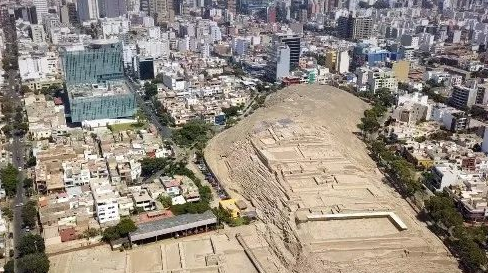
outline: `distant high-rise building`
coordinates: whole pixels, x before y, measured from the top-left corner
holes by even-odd
[[[100,18],[113,18],[125,15],[127,13],[127,9],[125,0],[98,0],[98,2],[99,14]]]
[[[373,33],[373,21],[371,17],[354,17],[351,15],[348,17],[340,17],[337,22],[337,32],[340,37],[347,39],[351,39],[355,40],[360,39],[367,39],[372,37]]]
[[[236,13],[236,0],[227,0],[227,4],[226,7],[228,12],[231,13],[235,15]]]
[[[175,13],[174,10],[174,5],[173,0],[149,0],[149,6],[150,14],[154,17],[156,22],[160,23],[164,23],[173,22]]]
[[[449,102],[450,105],[458,109],[466,109],[472,106],[476,103],[482,102],[484,95],[484,90],[476,88],[470,88],[463,86],[454,86]]]
[[[274,81],[278,81],[290,75],[291,48],[288,45],[279,43],[275,43],[272,47],[269,54],[269,61],[266,68],[267,72],[267,76],[269,80]]]
[[[357,39],[367,39],[372,37],[373,33],[373,21],[371,17],[355,17],[357,18],[353,18],[352,25],[353,29],[352,30],[352,39],[356,40]]]
[[[25,21],[29,22],[32,24],[36,24],[39,22],[37,16],[36,7],[32,5],[33,6],[27,6],[15,7],[14,10],[15,19],[21,19]]]
[[[82,46],[68,47],[61,49],[60,56],[65,78],[67,84],[73,84],[96,83],[104,82],[108,80],[120,79],[124,77],[123,62],[123,50],[122,45],[119,41],[103,40],[98,40],[85,47]]]
[[[277,14],[276,11],[276,7],[274,6],[270,6],[272,7],[268,7],[267,12],[267,22],[270,23],[275,23],[276,21]]]
[[[273,43],[282,45],[284,44],[288,46],[290,51],[290,59],[289,57],[290,65],[290,69],[294,69],[298,67],[299,66],[299,62],[301,51],[301,37],[295,34],[275,34],[273,37]]]
[[[69,22],[69,11],[67,6],[65,5],[64,5],[59,8],[59,12],[60,22],[63,24],[68,24]]]
[[[336,69],[337,72],[341,74],[343,74],[349,72],[350,60],[350,59],[348,51],[339,51],[337,58]]]
[[[416,49],[420,48],[419,47],[419,36],[415,35],[407,34],[405,34],[401,36],[401,45],[409,47],[410,46]]]
[[[72,25],[77,25],[80,23],[78,14],[77,10],[76,5],[75,3],[67,3],[66,5],[68,9],[68,13],[69,21]]]
[[[84,22],[92,20],[95,20],[99,18],[99,13],[97,0],[77,0],[78,15],[80,22]]]
[[[37,19],[39,23],[40,22],[41,22],[44,15],[48,14],[48,5],[47,0],[33,0],[33,4],[36,8]]]
[[[150,6],[150,0],[140,0],[140,11],[142,11],[149,15],[151,15]]]

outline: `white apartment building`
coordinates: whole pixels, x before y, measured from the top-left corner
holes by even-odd
[[[449,163],[443,163],[434,166],[432,170],[433,177],[432,184],[433,188],[437,191],[442,191],[446,187],[460,183],[459,176],[461,175],[461,171],[457,167],[455,164]]]
[[[111,222],[118,222],[120,219],[119,208],[117,200],[120,197],[117,191],[113,190],[108,181],[109,180],[99,180],[97,181],[92,181],[91,186],[92,193],[95,201],[96,216],[98,221],[101,225]]]
[[[37,19],[40,23],[41,22],[44,15],[48,14],[48,1],[46,0],[33,0],[33,3],[36,9],[36,13]]]
[[[163,83],[166,87],[170,89],[170,90],[181,91],[185,90],[186,85],[186,81],[182,78],[177,77],[177,75],[170,73],[164,73],[163,76]]]
[[[31,27],[31,31],[32,41],[36,44],[44,43],[46,40],[46,34],[42,25],[36,24],[34,24],[29,27]]]
[[[395,93],[398,89],[398,82],[392,70],[388,69],[384,69],[376,68],[375,69],[368,71],[368,84],[370,88],[370,89],[373,93],[377,91],[379,89],[386,88]]]
[[[70,187],[88,185],[90,181],[90,171],[85,161],[75,161],[71,162],[62,162],[63,174],[63,180],[65,187]]]
[[[341,74],[343,74],[349,72],[350,59],[348,51],[339,51],[337,55],[336,71]]]
[[[130,21],[126,19],[121,17],[122,18],[104,18],[100,19],[101,26],[102,30],[102,34],[104,39],[109,39],[120,34],[128,33],[130,25]]]

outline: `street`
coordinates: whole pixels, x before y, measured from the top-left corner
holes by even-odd
[[[127,82],[130,89],[135,95],[136,100],[139,107],[143,110],[145,114],[148,118],[150,123],[154,125],[163,139],[164,140],[169,140],[176,159],[181,159],[185,158],[185,155],[181,148],[174,144],[171,140],[172,131],[169,127],[162,124],[161,123],[158,117],[152,109],[146,105],[144,98],[137,91],[142,87],[135,82],[132,78],[128,77]]]
[[[21,218],[22,206],[21,204],[25,204],[27,200],[25,194],[22,182],[24,178],[24,171],[21,171],[18,178],[19,182],[17,185],[17,189],[16,196],[13,198],[14,202],[11,204],[14,215],[13,224],[13,234],[14,246],[17,245],[23,232],[22,227],[22,216]],[[10,145],[10,150],[12,153],[12,163],[14,167],[23,169],[24,165],[24,146],[22,138],[14,133],[13,135],[13,140]],[[16,90],[19,84],[16,78],[17,71],[11,70],[8,73],[8,85],[5,91],[4,95],[11,99],[14,109],[18,106],[22,106],[22,100]],[[16,258],[19,256],[16,248],[14,248],[14,257]],[[17,262],[15,268],[17,273]]]
[[[155,125],[160,134],[164,139],[170,139],[171,137],[171,129],[168,127],[161,124],[158,117],[156,115],[145,103],[144,99],[141,96],[137,91],[140,87],[139,85],[134,82],[131,78],[128,78],[127,82],[129,87],[134,94],[135,94],[136,100],[139,106],[144,112],[149,119],[150,122]]]

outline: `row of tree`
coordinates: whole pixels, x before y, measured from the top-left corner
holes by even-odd
[[[421,181],[416,178],[416,172],[415,167],[401,156],[390,150],[387,146],[383,138],[379,138],[372,141],[369,144],[370,151],[373,158],[378,164],[386,170],[389,176],[395,183],[398,189],[406,196],[411,196],[416,192],[421,189]],[[381,126],[380,121],[391,106],[393,106],[395,102],[395,98],[389,89],[380,89],[373,93],[362,93],[362,97],[372,102],[373,106],[372,108],[364,111],[364,115],[358,127],[366,136],[377,132]]]
[[[381,126],[379,121],[384,115],[387,111],[395,102],[395,98],[393,94],[387,89],[383,88],[376,91],[375,93],[369,92],[360,93],[361,97],[373,103],[373,107],[364,111],[364,115],[361,119],[361,122],[358,127],[365,137],[377,131]]]
[[[484,249],[487,241],[488,230],[488,226],[466,227],[464,224],[462,215],[458,211],[452,198],[446,193],[442,193],[431,197],[425,204],[425,210],[435,223],[435,232],[442,236],[446,237],[446,241],[451,249],[460,259],[463,265],[468,272],[476,272],[486,270],[488,262]]]
[[[373,158],[381,167],[384,167],[390,177],[401,192],[403,194],[407,196],[413,196],[418,191],[422,189],[422,184],[421,180],[416,178],[416,171],[415,166],[399,155],[387,148],[385,142],[381,140],[376,140],[370,143],[370,151]]]
[[[2,182],[2,185],[6,192],[7,196],[11,197],[15,195],[16,193],[17,188],[19,171],[11,164],[7,165],[7,166],[0,170],[0,178]]]
[[[19,272],[40,273],[45,273],[49,272],[50,264],[49,260],[45,252],[45,244],[44,239],[40,235],[28,233],[28,234],[22,236],[17,246],[16,246],[19,253],[18,266]],[[13,259],[8,261],[4,267],[6,273],[14,273],[14,265],[15,261]]]
[[[28,124],[26,120],[23,112],[23,108],[20,106],[15,107],[15,101],[11,98],[5,96],[2,98],[1,105],[3,117],[2,120],[6,123],[2,128],[2,132],[7,136],[11,136],[15,133],[20,134],[25,134],[28,130]]]

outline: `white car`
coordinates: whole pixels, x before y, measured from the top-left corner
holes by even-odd
[[[22,167],[18,167],[18,170],[21,171],[24,169]]]

